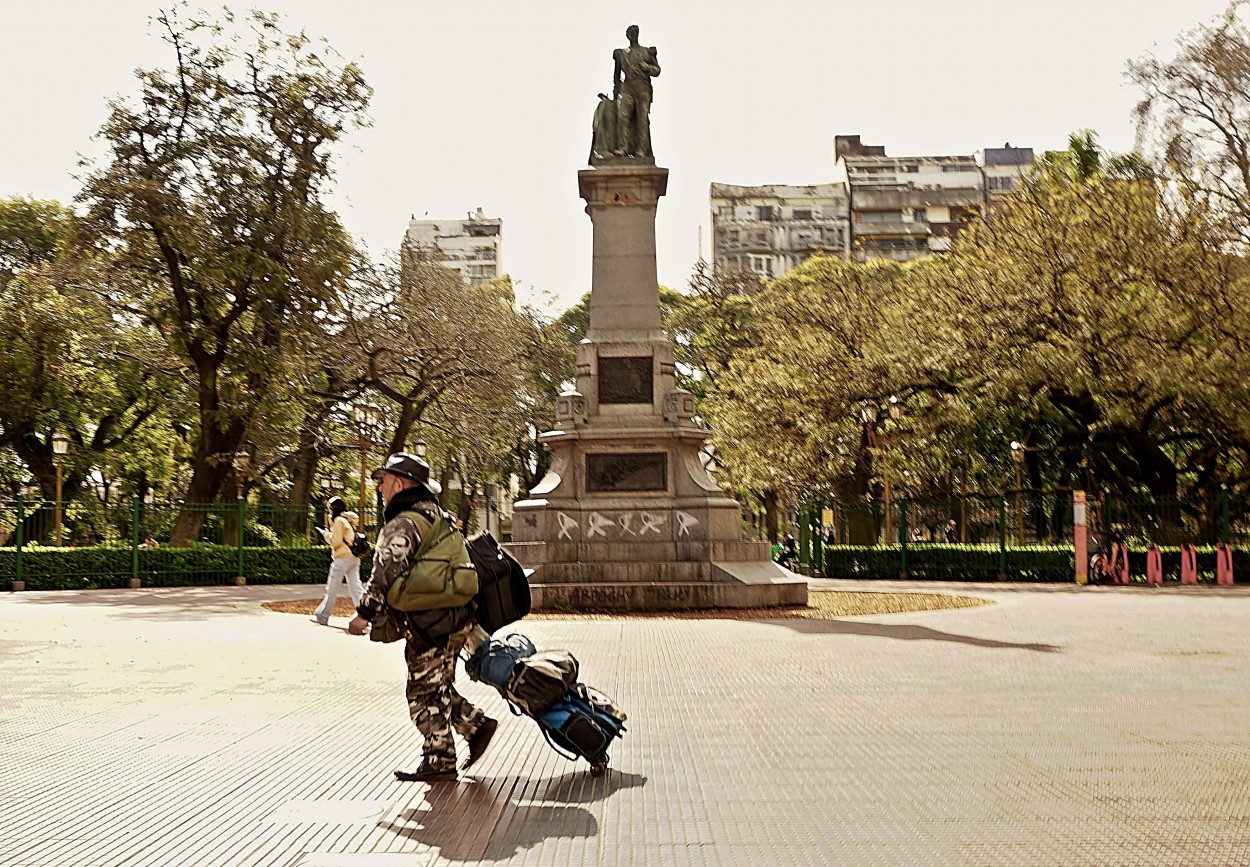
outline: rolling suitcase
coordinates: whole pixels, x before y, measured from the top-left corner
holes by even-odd
[[[558,754],[569,760],[585,759],[590,763],[592,776],[602,776],[606,771],[609,760],[608,750],[613,740],[624,735],[626,715],[602,692],[577,681],[579,666],[575,657],[565,651],[534,652],[532,643],[522,635],[512,634],[504,638],[485,641],[465,661],[465,670],[470,679],[493,686],[508,703],[514,714],[531,718],[536,722],[548,743]]]
[[[590,763],[592,776],[602,776],[606,771],[609,760],[608,749],[616,737],[623,737],[625,716],[605,694],[578,682],[545,712],[535,718],[545,738],[556,752],[573,761],[582,757]]]

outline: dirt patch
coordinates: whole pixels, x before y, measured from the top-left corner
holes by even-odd
[[[684,619],[768,620],[773,619],[822,619],[965,608],[994,604],[989,600],[975,597],[922,593],[820,591],[809,593],[809,605],[771,608],[718,609],[654,612],[566,611],[559,610],[534,612],[526,618],[533,620]],[[310,616],[320,603],[320,599],[263,602],[263,607],[276,612]],[[355,613],[349,599],[339,599],[334,610],[334,616],[351,617]]]

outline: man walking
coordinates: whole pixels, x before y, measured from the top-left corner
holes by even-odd
[[[325,594],[321,603],[315,611],[313,620],[323,626],[327,625],[336,603],[340,584],[345,578],[354,607],[359,605],[363,590],[360,579],[360,559],[352,550],[359,519],[356,513],[347,510],[342,497],[334,496],[328,502],[331,524],[329,528],[321,530],[323,538],[331,547],[332,560],[329,569]]]
[[[405,656],[408,672],[406,694],[411,719],[424,738],[423,761],[414,772],[395,771],[401,781],[452,781],[457,777],[453,729],[467,741],[468,755],[462,767],[467,769],[483,755],[498,724],[457,693],[454,684],[457,654],[476,626],[472,604],[421,611],[398,611],[386,604],[388,590],[411,569],[423,536],[438,523],[441,510],[436,498],[442,488],[429,478],[429,466],[421,459],[403,452],[390,455],[383,466],[374,472],[385,507],[384,521],[375,550],[371,576],[348,631],[359,636],[372,623],[375,640],[393,640],[382,634],[382,620],[389,621],[406,641]]]

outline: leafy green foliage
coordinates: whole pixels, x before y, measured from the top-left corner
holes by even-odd
[[[214,499],[229,473],[231,457],[239,451],[259,416],[277,406],[300,356],[304,335],[316,331],[326,310],[333,309],[356,251],[323,197],[332,178],[331,150],[348,130],[363,123],[371,92],[355,64],[340,64],[332,51],[301,34],[283,34],[277,17],[254,12],[240,20],[227,11],[218,22],[163,13],[156,20],[173,52],[173,69],[139,70],[140,99],[114,102],[100,136],[111,148],[109,159],[91,169],[78,200],[87,212],[80,237],[100,261],[111,308],[149,327],[159,351],[194,388],[198,441],[186,497],[196,502]],[[197,515],[188,511],[180,520],[175,543],[195,538]]]

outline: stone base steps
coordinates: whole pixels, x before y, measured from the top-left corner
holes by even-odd
[[[531,584],[532,606],[535,610],[580,610],[613,609],[636,611],[651,611],[720,608],[772,607],[786,605],[803,605],[807,603],[808,589],[806,580],[797,577],[792,580],[757,582],[722,580],[691,582],[571,582]]]

